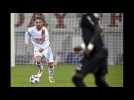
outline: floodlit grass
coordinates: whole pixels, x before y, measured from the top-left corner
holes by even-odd
[[[31,84],[29,81],[29,77],[32,75],[37,73],[37,67],[34,66],[36,65],[16,65],[16,66],[11,68],[11,78],[10,76],[11,82],[11,87],[74,87],[74,85],[71,80],[72,77],[75,71],[75,65],[69,64],[61,64],[56,67],[55,68],[55,83],[49,83],[48,80],[48,71],[47,66],[45,66],[45,70],[41,79],[39,83],[35,84]],[[115,87],[123,87],[123,66],[121,65],[112,65],[108,67],[109,71],[109,72],[106,77],[106,79],[108,82],[110,86]],[[90,74],[86,76],[84,80],[85,81],[87,86],[92,87],[96,87],[96,85],[94,83],[94,78],[92,74]]]

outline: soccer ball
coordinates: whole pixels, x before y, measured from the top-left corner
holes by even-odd
[[[30,77],[30,81],[32,84],[37,83],[40,81],[39,77],[36,75],[31,75]]]

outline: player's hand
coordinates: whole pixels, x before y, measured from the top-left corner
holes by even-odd
[[[88,50],[92,51],[94,48],[94,44],[90,43],[89,44],[87,47]]]
[[[94,47],[95,46],[91,43],[88,43],[90,44],[86,47],[88,48],[85,48],[84,53],[89,56],[92,51],[93,51]]]

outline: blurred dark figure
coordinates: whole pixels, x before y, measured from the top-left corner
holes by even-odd
[[[74,51],[77,52],[81,51],[83,56],[82,58],[79,65],[77,66],[75,74],[72,78],[72,80],[76,87],[86,87],[85,82],[84,84],[83,80],[88,73],[90,73],[94,74],[95,80],[96,85],[99,87],[109,87],[105,79],[105,77],[108,71],[107,70],[107,66],[108,52],[106,48],[105,49],[104,44],[102,40],[101,35],[102,29],[99,23],[99,18],[98,14],[94,13],[87,13],[82,16],[80,26],[82,30],[82,37],[84,44],[78,47],[74,48]]]

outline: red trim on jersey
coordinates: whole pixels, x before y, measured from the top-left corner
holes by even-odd
[[[55,62],[48,62],[48,64],[53,64]]]

